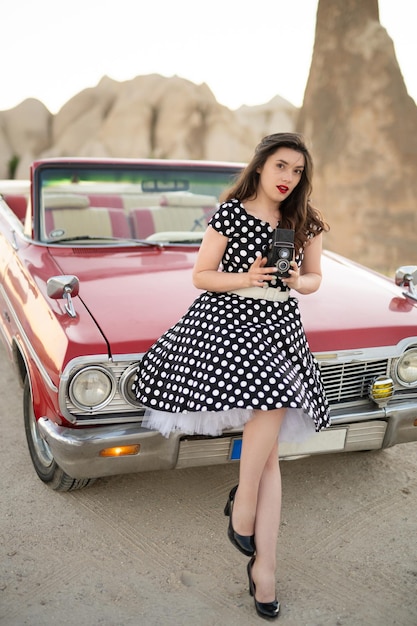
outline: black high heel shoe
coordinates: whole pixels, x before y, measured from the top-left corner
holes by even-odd
[[[267,603],[262,603],[257,601],[255,595],[256,591],[256,587],[253,580],[252,575],[252,567],[256,557],[254,555],[247,565],[247,570],[249,582],[249,591],[250,595],[254,597],[255,608],[258,615],[263,618],[268,619],[274,619],[278,617],[280,608],[280,605],[277,599],[271,602]]]
[[[234,531],[232,523],[232,514],[234,498],[238,485],[235,485],[230,492],[224,511],[225,516],[229,516],[228,536],[232,544],[242,553],[247,556],[253,556],[255,553],[255,544],[254,535],[248,536],[244,536],[239,534]]]

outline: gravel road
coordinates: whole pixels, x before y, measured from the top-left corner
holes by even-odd
[[[39,480],[32,468],[25,441],[22,412],[22,393],[1,347],[0,352],[0,406],[1,430],[0,501],[0,624],[6,626],[157,626],[250,626],[266,622],[257,617],[247,588],[246,559],[231,546],[226,537],[227,518],[222,515],[228,491],[237,481],[237,465],[120,476],[98,480],[91,488],[66,494],[53,492]],[[332,455],[283,462],[283,516],[278,551],[277,589],[282,608],[278,624],[289,626],[417,626],[417,442],[396,447],[382,452]]]

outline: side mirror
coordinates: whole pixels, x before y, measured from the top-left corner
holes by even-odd
[[[410,298],[415,301],[417,301],[417,292],[416,288],[417,284],[417,266],[402,266],[398,268],[395,274],[395,282],[397,286],[404,287],[408,287],[408,291],[403,291],[403,296]]]
[[[49,278],[47,282],[47,293],[50,298],[55,299],[60,299],[62,298],[66,300],[65,308],[69,316],[73,318],[77,316],[71,299],[79,294],[79,279],[73,275],[61,275]]]

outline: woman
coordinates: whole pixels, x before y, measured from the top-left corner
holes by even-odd
[[[319,288],[321,280],[322,233],[327,227],[317,210],[310,205],[312,159],[300,135],[290,133],[278,133],[264,138],[256,148],[254,156],[209,222],[193,272],[194,286],[204,290],[181,320],[160,338],[143,358],[135,386],[137,396],[147,409],[147,427],[160,430],[167,437],[172,430],[180,430],[188,434],[218,435],[225,429],[244,426],[238,485],[231,490],[224,512],[229,516],[228,536],[235,547],[251,559],[248,564],[249,589],[254,598],[256,611],[261,617],[276,618],[280,610],[275,590],[276,551],[281,509],[281,482],[278,455],[278,440],[301,437],[329,426],[328,408],[317,365],[309,350],[300,318],[297,300],[289,295],[290,289],[303,294],[313,293]],[[272,241],[274,228],[294,229],[296,253],[286,277],[279,274],[276,267],[268,266],[266,257]]]

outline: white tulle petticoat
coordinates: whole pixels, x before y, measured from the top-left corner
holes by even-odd
[[[163,436],[168,437],[171,432],[178,431],[184,434],[192,435],[197,434],[211,436],[220,436],[223,431],[235,428],[241,428],[252,418],[253,409],[244,409],[236,408],[225,411],[205,411],[174,413],[147,409],[141,426],[154,430],[158,430]],[[280,430],[279,441],[289,443],[302,443],[316,432],[313,420],[301,409],[288,408]]]

